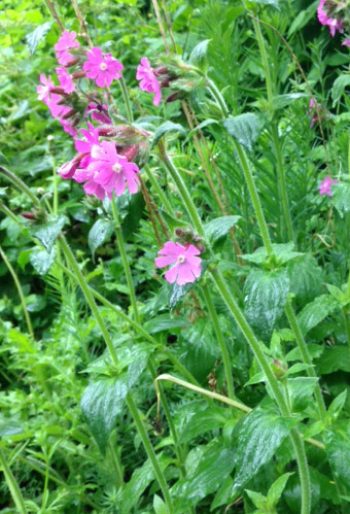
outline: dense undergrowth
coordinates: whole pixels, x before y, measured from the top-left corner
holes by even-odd
[[[349,2],[286,0],[226,1],[154,0],[54,2],[2,0],[0,19],[0,239],[1,312],[0,345],[0,504],[2,513],[189,514],[199,513],[311,514],[346,514],[350,512],[350,326],[349,225],[350,199]],[[39,86],[39,75],[54,76],[59,57],[63,83]],[[68,45],[64,30],[78,34]]]

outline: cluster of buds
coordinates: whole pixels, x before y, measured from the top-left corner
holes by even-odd
[[[332,37],[334,37],[337,32],[342,33],[350,31],[350,4],[349,0],[320,0],[317,10],[318,19],[321,24],[328,27]],[[342,43],[343,46],[350,47],[350,37],[346,35]]]

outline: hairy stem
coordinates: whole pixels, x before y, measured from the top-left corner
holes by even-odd
[[[18,511],[22,514],[27,514],[27,510],[25,504],[20,488],[11,470],[7,460],[2,452],[0,448],[0,465],[4,474],[6,482],[11,494],[11,496],[15,504]]]

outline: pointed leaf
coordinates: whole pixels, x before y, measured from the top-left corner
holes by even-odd
[[[212,244],[221,238],[227,235],[231,228],[236,225],[241,218],[241,216],[236,216],[230,215],[232,216],[222,216],[214,219],[205,224],[204,227],[205,236],[209,241]]]
[[[88,236],[88,242],[90,250],[93,256],[98,248],[102,245],[109,240],[113,232],[113,222],[109,220],[103,219],[98,219],[94,224],[90,230]]]
[[[237,116],[228,118],[224,121],[224,125],[229,134],[234,137],[237,141],[249,151],[252,151],[253,146],[259,135],[263,126],[262,118],[258,115],[253,113],[246,113]]]

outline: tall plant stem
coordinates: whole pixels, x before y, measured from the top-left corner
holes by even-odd
[[[128,286],[129,296],[134,318],[138,325],[141,325],[141,322],[138,310],[135,290],[133,282],[132,275],[128,259],[119,215],[117,206],[114,196],[112,202],[112,210],[115,223],[115,229],[118,249],[120,254]],[[161,388],[160,391],[160,397],[162,404],[169,426],[170,432],[173,438],[176,453],[183,472],[184,466],[184,461],[182,449],[179,445],[178,435],[174,424],[166,398]],[[148,363],[148,367],[154,381],[157,374],[155,364],[153,359],[151,356]]]
[[[263,211],[261,203],[255,183],[254,177],[252,173],[251,167],[245,152],[241,145],[235,140],[234,141],[240,163],[251,199],[255,212],[258,224],[261,237],[262,237],[264,246],[269,257],[273,256],[273,249],[271,240],[266,220]]]
[[[72,5],[77,18],[79,22],[81,31],[83,36],[87,41],[90,47],[92,47],[93,43],[88,31],[88,28],[87,23],[84,16],[81,11],[77,0],[71,0]]]
[[[30,335],[33,339],[33,341],[35,337],[29,313],[27,307],[25,298],[19,279],[14,269],[0,245],[0,254],[14,281],[20,300],[23,312],[26,322],[28,331]]]
[[[36,207],[41,209],[41,204],[39,200],[32,192],[24,182],[16,175],[6,168],[2,166],[0,166],[0,171],[5,178],[7,180],[12,183],[15,187],[28,196]]]
[[[110,335],[93,297],[92,293],[75,259],[74,255],[63,236],[60,236],[61,247],[64,253],[68,263],[76,277],[78,283],[97,323],[100,329],[114,365],[118,365],[118,358]],[[141,416],[130,392],[127,397],[127,405],[134,419],[136,427],[148,457],[152,465],[155,476],[161,490],[170,514],[174,513],[168,486],[159,464],[156,454],[143,424]],[[118,452],[114,455],[118,458]],[[121,468],[121,463],[119,467]]]
[[[221,352],[224,368],[225,377],[227,388],[228,396],[231,400],[235,398],[231,364],[229,351],[222,332],[218,316],[207,284],[204,284],[202,288],[203,295],[207,306],[210,318],[212,322],[217,341],[219,345]]]
[[[269,61],[264,38],[261,29],[259,21],[255,18],[252,18],[253,25],[265,74],[265,81],[269,107],[271,115],[271,133],[276,162],[276,168],[277,174],[279,195],[282,209],[284,224],[286,228],[287,234],[289,240],[294,240],[293,226],[290,212],[285,171],[281,146],[278,133],[278,126],[276,121],[274,118],[274,90]]]
[[[313,366],[313,363],[306,344],[293,308],[291,299],[288,297],[285,307],[285,312],[295,337],[301,356],[303,362],[308,366],[307,371],[308,376],[313,378],[317,378],[317,375]],[[315,395],[319,416],[322,421],[326,413],[326,409],[321,389],[317,382],[315,390]]]
[[[11,470],[7,460],[2,452],[0,448],[0,465],[4,474],[6,482],[11,494],[13,500],[15,504],[18,511],[22,514],[27,514],[27,510],[25,504],[20,488]]]
[[[283,393],[264,352],[263,347],[260,342],[256,339],[255,335],[227,285],[221,273],[217,267],[213,266],[209,268],[214,283],[221,296],[244,336],[266,378],[280,411],[282,416],[290,416],[291,413]],[[296,429],[292,429],[290,434],[298,466],[301,489],[301,514],[310,514],[311,504],[311,491],[309,470],[306,457],[304,443],[300,435]],[[178,188],[183,204],[191,219],[193,225],[200,235],[205,234],[201,220],[187,188],[180,175],[177,169],[172,162],[167,156],[164,145],[160,149],[163,160]],[[261,209],[261,221],[265,220]],[[273,255],[272,245],[270,248],[271,256]],[[261,208],[260,200],[257,195],[258,202]],[[269,236],[267,231],[268,240],[271,243]]]

